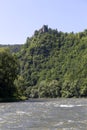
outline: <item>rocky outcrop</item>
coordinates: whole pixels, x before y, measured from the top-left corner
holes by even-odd
[[[48,32],[48,25],[43,25],[43,26],[39,31],[40,34]]]
[[[48,32],[49,31],[48,26],[49,25],[43,25],[41,29],[37,30],[35,30],[34,35],[42,34]]]

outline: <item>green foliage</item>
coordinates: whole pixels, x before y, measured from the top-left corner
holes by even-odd
[[[27,38],[26,42],[16,54],[18,59],[19,59],[20,65],[19,73],[18,75],[18,79],[15,80],[15,84],[19,93],[24,96],[36,98],[49,97],[55,98],[56,97],[65,97],[69,98],[74,97],[87,97],[87,29],[82,32],[76,33],[76,34],[72,32],[70,33],[66,33],[48,28],[49,27],[45,25],[39,30],[34,32],[34,34],[31,38]],[[4,75],[4,69],[3,69],[0,74]],[[5,68],[8,64],[4,62],[4,63]],[[4,53],[3,56],[4,58]]]
[[[9,97],[15,96],[16,92],[17,94],[16,88],[14,84],[14,81],[17,76],[18,70],[18,63],[15,55],[12,55],[8,49],[0,48],[0,98],[11,98]]]
[[[24,94],[28,97],[82,97],[86,97],[87,95],[87,45],[87,30],[75,34],[72,32],[73,33],[68,33],[58,32],[57,30],[53,30],[47,26],[46,27],[46,31],[42,29],[46,26],[42,26],[44,27],[38,31],[36,30],[34,34],[31,38],[27,38],[26,42],[19,53],[17,54],[20,61],[20,76],[22,76],[24,80],[24,84],[23,88]]]

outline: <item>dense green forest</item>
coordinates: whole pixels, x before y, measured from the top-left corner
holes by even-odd
[[[15,98],[15,100],[18,96],[18,92],[16,86],[14,85],[14,81],[17,76],[18,72],[18,66],[19,66],[16,56],[11,54],[10,50],[6,48],[7,49],[3,48],[0,48],[0,102],[2,99],[6,99]]]
[[[74,97],[87,97],[87,30],[82,31],[84,32],[74,33],[72,32],[70,33],[58,31],[57,29],[52,29],[47,27],[49,26],[45,25],[40,29],[35,31],[33,36],[29,38],[28,36],[25,44],[20,46],[20,48],[16,53],[15,51],[15,56],[19,65],[17,71],[17,78],[14,79],[14,85],[17,91],[18,95],[23,96],[25,96],[29,98],[38,98],[49,97],[53,98],[58,97],[65,97],[69,98]],[[3,84],[5,81],[3,80],[2,82],[1,77],[1,72],[0,75],[0,88],[2,88],[3,90],[1,83]],[[10,47],[10,51],[14,53],[14,49],[12,51]],[[2,68],[1,67],[0,65],[0,71]],[[1,58],[0,61],[1,63]],[[4,61],[3,64],[4,66]]]

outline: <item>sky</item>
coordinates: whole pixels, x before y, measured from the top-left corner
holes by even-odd
[[[43,25],[49,25],[47,26],[53,29],[57,29],[58,31],[69,32],[80,32],[85,30],[86,28],[87,30],[87,0],[0,0],[0,44],[23,44],[26,42],[26,38],[29,37],[31,37],[34,33],[35,30],[39,30]]]

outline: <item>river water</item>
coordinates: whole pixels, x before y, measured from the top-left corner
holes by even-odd
[[[87,130],[87,99],[46,99],[42,100],[29,100],[24,102],[6,103],[0,103],[0,130]]]

